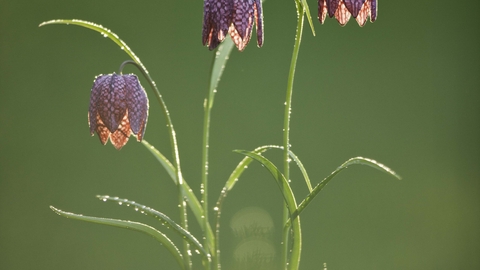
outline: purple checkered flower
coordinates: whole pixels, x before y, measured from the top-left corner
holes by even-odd
[[[377,0],[318,0],[318,17],[321,23],[323,24],[325,20],[327,12],[330,18],[335,17],[339,23],[343,26],[348,22],[351,16],[354,17],[360,26],[364,26],[369,16],[372,23],[376,20],[377,14]]]
[[[148,114],[148,98],[136,75],[131,74],[127,75],[118,75],[114,73],[112,74],[97,76],[91,90],[90,103],[88,115],[90,130],[92,137],[96,131],[100,139],[101,143],[105,145],[109,139],[116,149],[120,150],[127,142],[132,133],[136,136],[138,141],[142,140],[145,130]]]
[[[202,40],[204,45],[208,46],[210,50],[215,49],[225,38],[229,33],[239,51],[243,51],[250,40],[254,22],[256,26],[257,39],[257,43],[260,48],[263,44],[263,22],[262,5],[261,0],[204,0],[204,14]]]

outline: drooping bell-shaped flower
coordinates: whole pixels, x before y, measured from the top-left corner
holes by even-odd
[[[334,16],[340,24],[343,26],[349,21],[350,17],[354,17],[360,26],[364,26],[369,16],[372,23],[376,20],[377,14],[377,0],[318,0],[318,17],[321,23],[323,24],[325,20],[327,13],[330,18]]]
[[[146,126],[148,114],[148,98],[136,75],[131,74],[125,75],[114,74],[102,75],[97,76],[91,90],[90,103],[88,115],[90,130],[92,137],[96,131],[100,139],[101,143],[105,145],[109,139],[117,150],[121,149],[127,142],[132,133],[136,136],[138,141],[142,141]]]
[[[204,0],[204,14],[202,40],[204,45],[208,46],[210,50],[215,49],[225,38],[229,34],[239,50],[242,52],[250,40],[253,28],[255,22],[257,37],[257,44],[260,48],[263,44],[263,17],[261,0]]]

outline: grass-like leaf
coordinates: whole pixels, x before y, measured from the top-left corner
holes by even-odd
[[[238,180],[241,175],[251,162],[252,158],[246,155],[242,160],[232,172],[225,185],[223,191],[230,191]],[[303,176],[310,193],[312,191],[312,187],[310,179],[306,170],[299,158],[290,150],[289,153],[290,156],[295,162],[299,168]],[[251,152],[260,154],[270,149],[278,149],[283,150],[283,146],[273,145],[266,145],[257,148]]]
[[[209,224],[207,224],[207,229],[204,228],[205,224],[202,217],[204,217],[202,206],[193,192],[186,181],[182,181],[182,192],[186,199],[187,203],[194,214],[199,224],[204,232],[208,235],[212,236],[208,239],[213,239],[213,231],[212,230]],[[165,169],[175,183],[176,183],[175,169],[172,163],[159,151],[153,146],[149,144],[146,140],[142,140],[142,144],[147,148],[160,163]]]
[[[96,197],[103,201],[112,201],[125,206],[131,207],[137,211],[144,214],[154,217],[159,220],[160,220],[163,225],[172,230],[186,240],[196,248],[194,249],[206,259],[208,259],[207,253],[203,247],[197,239],[188,231],[183,228],[170,218],[166,215],[156,210],[141,204],[131,201],[117,197],[111,197],[107,195],[99,195]]]
[[[309,7],[306,0],[301,0],[301,4],[303,8],[303,10],[306,16],[309,23],[310,27],[312,31],[313,36],[315,36],[315,30],[313,25],[312,18],[310,12]],[[301,13],[300,16],[302,16]]]
[[[309,193],[313,191],[310,179],[306,170],[299,158],[290,150],[289,149],[289,154],[290,156],[295,162],[299,168],[303,176],[306,183],[307,187],[309,189]],[[283,149],[283,147],[280,148]]]
[[[49,207],[56,213],[61,216],[78,220],[94,223],[112,226],[142,232],[152,237],[161,243],[175,258],[178,263],[182,269],[186,269],[185,268],[183,257],[179,250],[169,238],[165,235],[156,229],[148,225],[142,223],[124,220],[105,218],[86,216],[78,214],[63,211],[52,206]]]
[[[226,191],[230,191],[236,183],[241,175],[248,166],[253,160],[250,156],[245,156],[242,160],[232,172],[230,176],[226,182],[223,190]],[[253,152],[257,154],[260,154],[270,149],[275,148],[281,148],[280,146],[272,145],[267,145],[259,147],[252,151]]]
[[[222,75],[227,61],[234,45],[233,41],[229,38],[226,38],[222,44],[218,48],[215,53],[215,57],[213,61],[211,72],[210,84],[209,89],[209,99],[208,106],[210,110],[213,105],[213,97],[219,82]]]
[[[289,209],[290,213],[292,213],[296,210],[297,206],[295,200],[294,195],[287,180],[284,176],[272,162],[263,156],[253,151],[235,150],[234,152],[242,154],[247,156],[259,162],[271,173],[280,189]]]
[[[253,159],[261,163],[271,174],[273,176],[283,195],[288,209],[291,216],[297,209],[297,206],[293,192],[291,189],[287,179],[285,177],[271,161],[261,155],[254,152],[253,151],[235,150],[235,152],[248,156]],[[300,261],[301,249],[301,236],[300,219],[298,218],[294,220],[292,225],[293,235],[291,236],[297,240],[293,242],[293,246],[291,250],[291,254],[290,261],[288,265],[288,269],[298,269]],[[289,230],[289,227],[285,227],[284,230]]]
[[[313,200],[317,195],[328,183],[331,180],[339,173],[348,167],[348,166],[357,164],[369,166],[384,172],[391,175],[395,177],[399,180],[401,180],[401,178],[398,174],[388,167],[374,160],[366,158],[360,157],[356,157],[348,160],[339,167],[317,185],[309,195],[301,202],[295,212],[291,216],[289,220],[285,224],[286,227],[290,226],[291,220],[296,218]]]

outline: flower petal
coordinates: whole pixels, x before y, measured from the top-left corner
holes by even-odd
[[[108,79],[110,75],[100,75],[95,78],[95,80],[91,90],[89,109],[88,116],[88,120],[90,129],[90,133],[93,137],[95,131],[96,131],[97,126],[97,122],[98,102],[101,91],[101,87],[98,86],[101,85],[105,82],[104,81]]]
[[[327,11],[327,5],[326,0],[318,0],[318,18],[322,25],[324,22],[326,17]]]
[[[204,0],[204,11],[203,30],[202,37],[203,45],[209,46],[209,49],[212,50],[216,48],[224,39],[228,31],[231,22],[233,3],[231,0]]]
[[[377,16],[377,0],[368,0],[370,3],[370,21],[373,22],[376,20]]]
[[[337,10],[335,12],[335,17],[342,27],[343,26],[350,20],[351,14],[346,7],[344,2],[342,0]]]
[[[356,18],[356,20],[361,27],[363,27],[365,24],[369,15],[370,15],[370,10],[369,1],[366,1],[363,5],[358,14]]]
[[[326,1],[328,12],[329,17],[332,18],[335,14],[337,10],[340,6],[340,1],[343,3],[343,0],[342,1],[340,0],[326,0]]]
[[[122,76],[113,73],[109,79],[105,80],[103,84],[98,86],[101,87],[101,91],[98,103],[98,112],[102,120],[107,128],[113,133],[119,126],[121,120],[122,120],[126,113],[127,108],[126,103],[126,97],[125,82]]]
[[[356,18],[362,8],[362,7],[366,0],[343,0],[345,4],[345,5],[353,17]]]
[[[126,86],[126,98],[128,113],[128,118],[131,130],[136,135],[138,140],[141,141],[143,137],[147,121],[148,113],[148,99],[146,94],[143,88],[140,84],[136,75],[131,74],[123,76],[125,80]]]
[[[258,47],[262,47],[263,45],[264,34],[263,33],[263,19],[262,4],[262,0],[255,0],[254,5],[254,12],[256,28],[257,38],[257,43]]]
[[[128,119],[128,113],[126,113],[120,123],[117,130],[110,135],[110,139],[112,143],[117,150],[120,150],[128,141],[129,137],[131,133],[130,126]]]
[[[102,144],[105,145],[107,142],[109,138],[111,133],[105,125],[101,119],[99,114],[97,113],[95,118],[96,124],[96,133],[97,133]]]
[[[235,44],[240,51],[243,51],[245,47],[248,43],[251,37],[253,22],[254,15],[255,11],[254,9],[253,0],[233,0],[233,11],[232,24],[229,30],[231,36]]]

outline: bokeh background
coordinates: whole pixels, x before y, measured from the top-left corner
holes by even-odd
[[[321,269],[326,262],[329,269],[480,269],[480,92],[480,29],[477,17],[480,2],[474,1],[459,5],[446,0],[404,1],[379,1],[378,21],[361,28],[352,20],[343,28],[331,18],[323,27],[315,20],[316,38],[306,25],[295,81],[291,134],[292,150],[302,159],[315,185],[348,158],[359,156],[375,159],[391,167],[404,178],[400,181],[369,167],[353,166],[333,180],[302,215],[303,243],[302,269]],[[0,269],[178,269],[166,250],[150,237],[136,232],[62,218],[49,209],[50,205],[76,213],[140,221],[161,228],[158,222],[126,208],[97,200],[94,195],[103,194],[128,198],[155,208],[177,219],[176,187],[149,152],[133,139],[119,152],[110,145],[102,146],[97,137],[90,137],[87,122],[87,112],[91,85],[96,74],[115,72],[127,56],[114,43],[95,32],[75,26],[56,25],[38,28],[42,20],[78,18],[102,24],[119,35],[140,57],[156,81],[168,105],[177,131],[184,175],[199,195],[203,107],[213,53],[201,45],[202,0],[150,1],[92,1],[54,0],[40,1],[1,1],[0,5]],[[252,41],[243,53],[232,53],[216,96],[211,130],[210,193],[212,206],[228,176],[242,157],[231,150],[250,149],[267,144],[281,144],[284,96],[296,22],[294,2],[269,0],[264,3],[265,45],[259,50]],[[222,219],[222,241],[224,269],[279,269],[282,199],[269,174],[257,164],[252,164],[225,201]],[[170,151],[165,121],[148,84],[142,80],[150,99],[150,115],[145,138],[168,156]],[[293,168],[292,185],[299,201],[308,191],[298,170]],[[281,152],[273,150],[266,155],[280,166]],[[308,0],[312,13],[316,18],[316,2]],[[195,234],[201,237],[192,216],[190,224]],[[132,67],[127,67],[126,72],[138,72]],[[256,230],[248,226],[257,221]],[[258,248],[254,253],[248,243]]]

